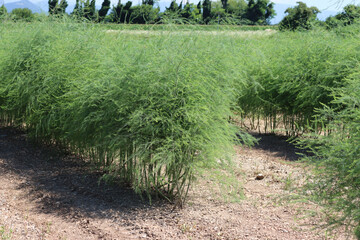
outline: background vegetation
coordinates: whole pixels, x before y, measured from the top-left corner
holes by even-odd
[[[233,115],[230,110],[234,103],[233,80],[229,62],[222,62],[227,51],[212,51],[217,48],[223,48],[222,37],[207,38],[206,36],[164,34],[147,37],[125,34],[105,34],[90,26],[67,22],[62,23],[47,22],[28,25],[8,23],[1,26],[1,70],[0,96],[1,119],[7,124],[25,127],[32,137],[46,143],[56,143],[92,160],[97,166],[108,173],[107,177],[119,177],[120,181],[131,184],[139,193],[143,192],[160,194],[168,198],[176,197],[183,198],[198,166],[216,164],[219,160],[224,161],[231,152],[232,145],[236,137],[236,127],[229,122],[229,117]]]
[[[252,0],[248,1],[242,0],[231,0],[213,1],[209,0],[199,1],[198,4],[188,3],[184,4],[182,3],[178,4],[173,0],[170,5],[164,12],[160,12],[160,8],[155,6],[155,1],[151,0],[143,0],[140,5],[134,5],[130,0],[124,4],[119,0],[116,5],[110,6],[111,2],[108,0],[104,0],[99,10],[95,8],[96,0],[91,0],[83,1],[77,0],[74,8],[70,14],[72,18],[83,21],[114,23],[137,24],[171,23],[190,24],[225,24],[268,25],[270,20],[276,15],[273,8],[274,4],[268,0]],[[58,17],[67,15],[66,10],[68,4],[66,0],[49,0],[49,7],[48,12],[51,17]],[[24,11],[16,9],[16,11]],[[30,11],[28,8],[26,11]]]

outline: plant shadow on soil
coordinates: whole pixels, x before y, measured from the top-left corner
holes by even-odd
[[[99,183],[100,172],[93,171],[88,163],[70,154],[65,154],[53,147],[39,146],[28,141],[24,132],[10,128],[0,127],[0,158],[3,162],[3,166],[0,165],[0,174],[5,174],[9,173],[18,176],[23,181],[17,188],[24,190],[25,198],[30,199],[36,206],[36,211],[47,214],[53,214],[73,220],[94,216],[101,218],[120,218],[124,220],[135,220],[134,218],[139,217],[137,211],[142,212],[156,208],[161,210],[164,214],[171,214],[177,212],[172,204],[161,200],[156,200],[150,205],[148,199],[143,199],[130,188],[109,184]]]
[[[0,127],[0,158],[3,162],[3,166],[0,166],[0,174],[12,173],[18,176],[23,182],[17,187],[24,191],[25,197],[34,203],[38,212],[48,214],[54,214],[74,221],[88,217],[107,218],[119,218],[125,221],[140,218],[151,218],[149,212],[156,211],[168,217],[179,214],[179,209],[174,209],[174,205],[162,200],[155,200],[151,205],[146,198],[143,199],[130,188],[98,182],[102,174],[98,171],[94,171],[89,164],[73,155],[64,153],[53,147],[34,144],[28,141],[25,133],[15,129]],[[295,153],[297,149],[294,145],[286,141],[286,138],[267,134],[253,134],[260,141],[253,148],[273,153],[290,161],[296,161],[300,157]]]
[[[301,157],[302,156],[298,154],[309,154],[304,151],[304,150],[296,148],[294,144],[290,142],[290,138],[286,136],[281,136],[274,134],[264,134],[254,133],[251,135],[257,139],[258,139],[258,144],[256,144],[252,147],[255,149],[261,150],[274,154],[275,157],[278,157],[284,159],[288,161],[298,161]]]

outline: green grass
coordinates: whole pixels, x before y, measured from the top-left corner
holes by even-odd
[[[9,229],[4,226],[0,225],[0,239],[3,240],[8,240],[12,239],[12,234],[13,230],[11,229]]]

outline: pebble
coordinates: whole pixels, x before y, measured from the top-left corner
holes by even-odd
[[[255,179],[257,180],[261,180],[264,179],[264,175],[262,174],[258,174]]]

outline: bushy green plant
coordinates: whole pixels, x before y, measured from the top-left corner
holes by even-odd
[[[297,2],[298,5],[292,8],[290,8],[286,9],[285,13],[289,14],[287,15],[283,18],[279,24],[279,29],[282,30],[308,30],[312,28],[312,26],[316,19],[318,13],[320,13],[319,9],[315,7],[307,7],[306,3],[301,2]]]
[[[268,25],[269,25],[271,19],[275,16],[274,3],[268,0],[249,0],[245,15],[247,19],[249,19],[253,24]]]
[[[4,19],[7,15],[8,13],[6,7],[5,8],[4,3],[0,8],[0,20]]]
[[[328,127],[329,135],[318,135],[303,139],[300,143],[314,154],[303,158],[315,164],[315,170],[312,178],[305,187],[311,198],[321,202],[326,206],[327,220],[330,227],[334,227],[344,225],[354,227],[357,238],[360,239],[359,231],[360,227],[360,189],[360,182],[359,178],[360,174],[360,108],[360,82],[359,84],[360,75],[359,66],[356,66],[356,72],[352,74],[347,78],[345,86],[333,91],[335,97],[332,108],[325,106],[318,112],[319,116],[318,120],[320,125],[324,121],[329,122]]]
[[[360,16],[360,6],[352,5],[354,4],[350,4],[346,6],[345,5],[343,12],[339,13],[334,16],[328,17],[325,22],[326,27],[329,29],[337,28],[337,27],[350,25],[359,22]]]
[[[29,22],[33,20],[34,19],[34,15],[30,9],[26,8],[16,8],[12,10],[10,16],[12,20],[17,21],[25,21]]]
[[[125,34],[109,34],[87,25],[83,25],[65,21],[61,23],[49,22],[43,23],[7,25],[1,28],[0,67],[0,98],[1,120],[13,125],[25,127],[31,136],[40,141],[59,144],[90,159],[99,167],[115,178],[132,185],[140,193],[147,191],[149,198],[153,192],[169,198],[176,197],[183,199],[198,167],[218,164],[218,160],[226,161],[235,139],[236,128],[229,122],[230,108],[234,103],[232,84],[233,78],[229,74],[230,63],[221,61],[226,58],[227,51],[212,51],[223,46],[222,36],[211,38],[191,34],[185,35],[175,35],[171,33],[154,35],[151,38]]]
[[[316,31],[308,33],[302,33],[292,32],[276,34],[266,41],[261,38],[243,42],[238,46],[239,57],[236,63],[242,67],[240,79],[246,79],[246,83],[240,81],[238,96],[238,103],[242,111],[243,117],[249,117],[255,126],[257,119],[265,120],[265,128],[269,131],[281,128],[291,134],[298,134],[314,119],[315,109],[320,107],[324,104],[329,104],[333,98],[329,95],[333,88],[342,86],[346,77],[353,72],[358,60],[358,44],[355,38],[343,38],[334,33],[323,31]]]

